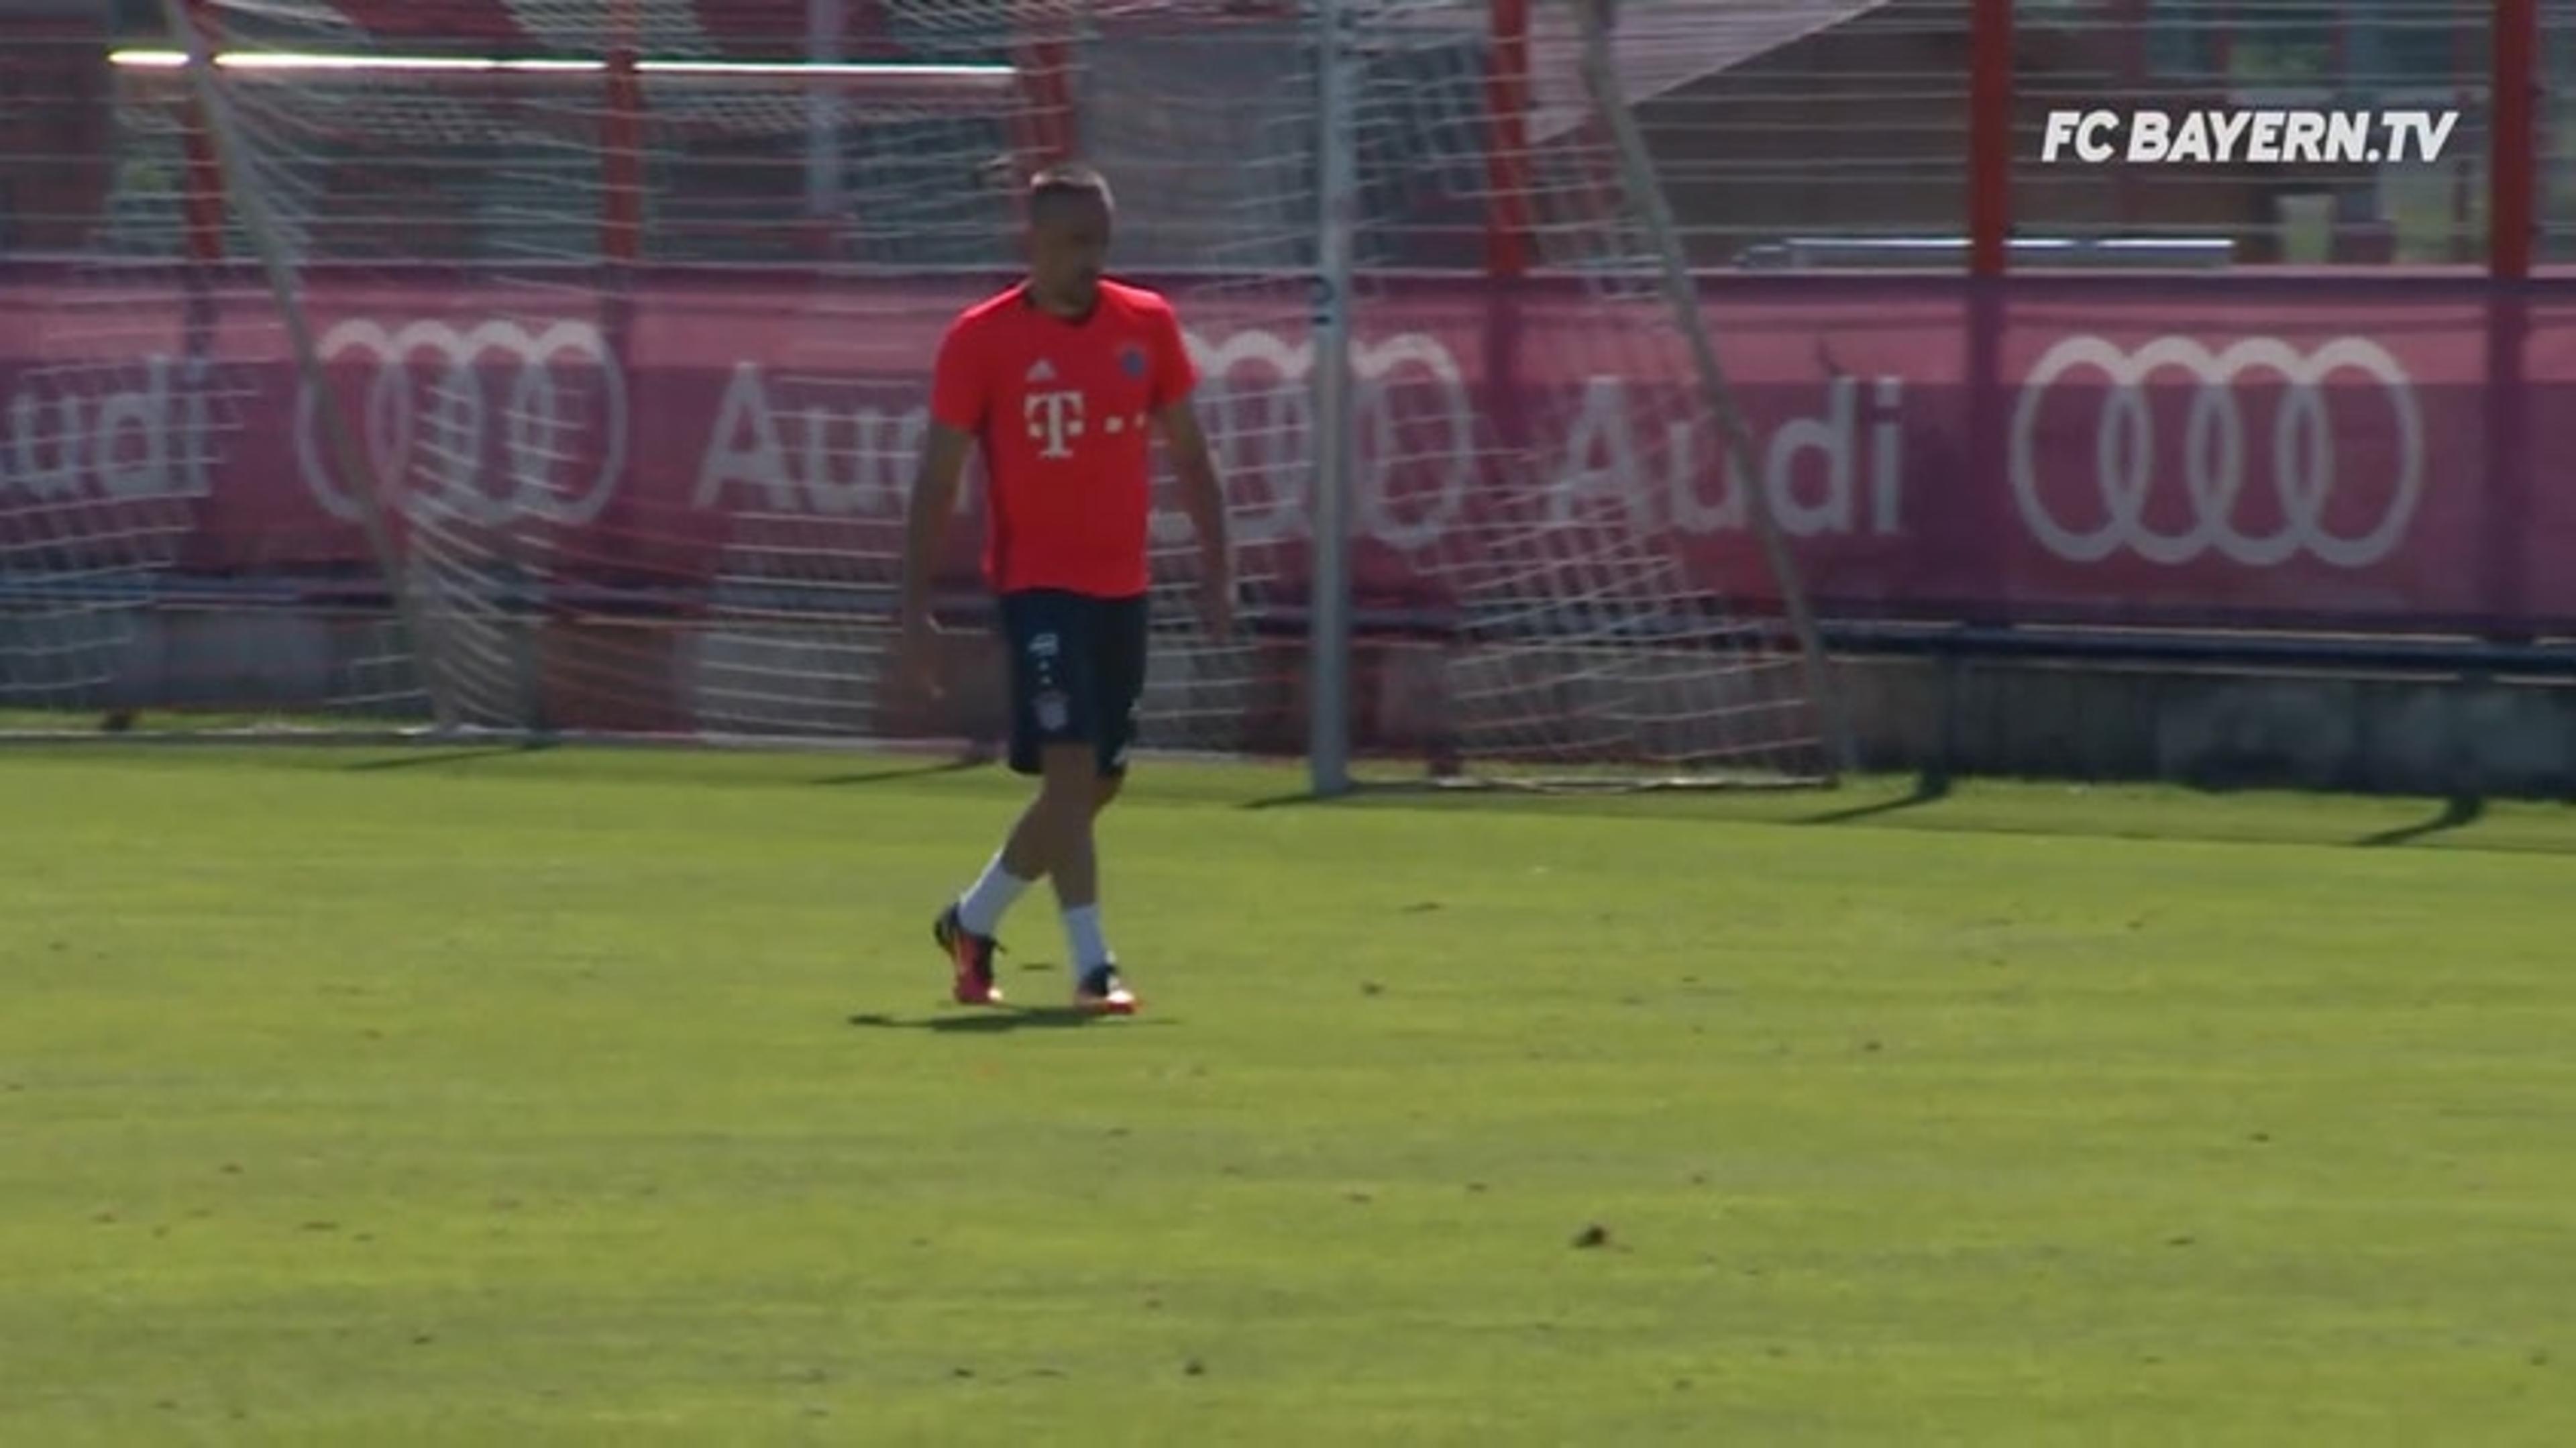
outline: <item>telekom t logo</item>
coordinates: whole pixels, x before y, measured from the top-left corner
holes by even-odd
[[[1050,459],[1066,459],[1072,456],[1068,442],[1084,433],[1083,395],[1075,391],[1030,392],[1025,398],[1024,410],[1030,438],[1041,443],[1039,456]]]

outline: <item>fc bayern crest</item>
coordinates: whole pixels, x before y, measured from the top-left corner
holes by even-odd
[[[1122,348],[1118,358],[1119,366],[1125,374],[1132,378],[1142,378],[1146,373],[1146,358],[1141,347],[1131,344]]]

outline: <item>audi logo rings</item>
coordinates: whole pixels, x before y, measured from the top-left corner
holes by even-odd
[[[1469,504],[1481,449],[1474,403],[1458,361],[1437,338],[1420,333],[1402,333],[1351,344],[1353,435],[1365,439],[1360,455],[1368,461],[1357,479],[1356,500],[1361,526],[1379,541],[1403,551],[1434,546]],[[1198,369],[1228,398],[1213,409],[1219,444],[1275,449],[1312,426],[1304,384],[1316,355],[1312,341],[1289,342],[1269,332],[1244,329],[1213,345],[1193,336],[1189,344]],[[1398,407],[1399,398],[1427,398],[1421,409],[1447,445],[1429,449],[1430,458],[1442,460],[1436,495],[1426,501],[1403,498],[1419,515],[1398,518],[1389,473],[1397,460],[1408,457],[1396,431],[1410,410]],[[1269,474],[1290,464],[1288,459],[1273,452],[1238,465]],[[1244,417],[1237,409],[1255,403],[1285,411],[1290,419]],[[1238,368],[1248,374],[1241,396],[1233,396]]]
[[[2076,336],[2048,348],[2019,390],[2011,423],[2009,465],[2014,493],[2025,523],[2048,551],[2071,562],[2097,562],[2126,547],[2153,564],[2182,565],[2211,550],[2250,568],[2276,566],[2304,551],[2334,567],[2361,568],[2385,559],[2402,540],[2422,495],[2424,469],[2423,424],[2411,382],[2395,359],[2375,342],[2347,335],[2305,353],[2274,337],[2243,339],[2214,352],[2188,337],[2161,337],[2129,351],[2093,336]],[[2340,371],[2378,382],[2395,424],[2394,487],[2376,524],[2355,536],[2334,532],[2326,520],[2339,478],[2335,431],[2324,384]],[[2108,379],[2091,451],[2105,521],[2088,532],[2063,523],[2041,496],[2038,450],[2039,411],[2052,383],[2087,367]],[[2272,431],[2270,460],[2281,515],[2277,529],[2248,532],[2235,516],[2246,478],[2245,385],[2269,377],[2286,383]],[[2178,455],[2163,456],[2144,385],[2156,372],[2177,370],[2196,380]],[[2178,465],[2193,521],[2178,531],[2161,531],[2149,521],[2150,496]]]
[[[561,320],[533,332],[512,321],[490,320],[465,328],[438,321],[414,321],[390,330],[371,320],[351,318],[324,331],[316,349],[325,368],[360,358],[374,363],[362,395],[360,444],[377,486],[402,499],[407,512],[488,526],[526,519],[576,526],[596,520],[611,496],[625,466],[629,415],[626,383],[595,325]],[[353,485],[340,477],[320,434],[314,388],[299,388],[294,441],[306,482],[329,513],[352,522],[363,515]],[[500,417],[501,479],[485,478],[494,413]],[[585,396],[596,378],[598,433],[586,447]],[[414,375],[416,358],[444,359],[444,368],[425,380]],[[511,375],[505,395],[495,403],[486,388],[504,370]],[[572,487],[557,481],[568,461],[580,464]]]

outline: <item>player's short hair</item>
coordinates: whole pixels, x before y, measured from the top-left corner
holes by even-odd
[[[1078,198],[1093,199],[1114,211],[1114,199],[1107,180],[1096,170],[1082,165],[1066,164],[1043,168],[1032,177],[1028,185],[1029,206],[1032,218],[1049,205]]]

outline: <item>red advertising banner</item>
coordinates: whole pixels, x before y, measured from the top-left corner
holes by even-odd
[[[2576,289],[2499,293],[2456,276],[2017,279],[2002,303],[1991,436],[1972,437],[1968,294],[1958,278],[1712,278],[1704,311],[1759,453],[1751,479],[1726,468],[1686,354],[1650,299],[1609,300],[1568,284],[1415,279],[1377,283],[1356,303],[1359,578],[1371,599],[1433,606],[1557,569],[1653,562],[1673,592],[1761,602],[1745,489],[1764,489],[1828,615],[2358,628],[2563,626],[2576,618],[2576,496],[2554,461],[2576,456]],[[983,289],[971,280],[856,279],[770,270],[651,270],[616,288],[591,275],[424,268],[312,273],[304,298],[332,408],[298,370],[276,309],[246,275],[191,295],[168,273],[0,269],[0,568],[70,567],[148,545],[189,573],[371,569],[361,492],[371,477],[406,548],[503,561],[543,580],[657,587],[679,602],[718,577],[893,577],[904,491],[924,427],[927,362],[945,319]],[[1204,374],[1201,409],[1226,465],[1247,575],[1295,595],[1307,544],[1306,291],[1294,279],[1167,278]],[[2499,334],[2515,339],[2503,387],[2491,384]]]

